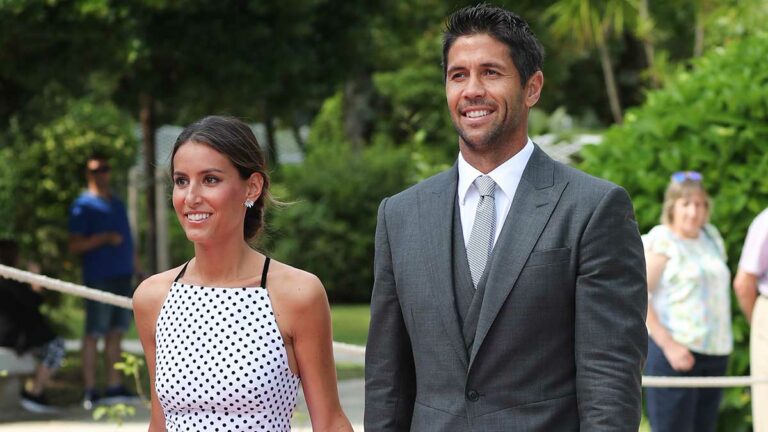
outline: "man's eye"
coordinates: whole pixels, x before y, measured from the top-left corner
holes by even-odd
[[[455,73],[451,75],[451,79],[453,80],[462,79],[466,77],[466,74],[463,72],[458,72],[460,73]]]
[[[487,75],[499,75],[499,73],[497,71],[493,70],[486,70],[485,73]]]

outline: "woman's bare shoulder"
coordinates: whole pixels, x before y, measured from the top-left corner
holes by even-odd
[[[320,303],[327,305],[328,301],[325,289],[319,278],[315,275],[309,272],[273,260],[270,267],[268,279],[269,283],[270,296],[279,299],[281,304],[291,309],[299,310],[316,305]]]
[[[135,291],[133,297],[133,303],[134,309],[138,310],[150,308],[154,309],[159,307],[165,299],[176,276],[182,268],[178,267],[173,269],[153,275],[141,282]]]

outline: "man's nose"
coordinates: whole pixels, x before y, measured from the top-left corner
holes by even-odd
[[[485,96],[485,90],[484,86],[482,82],[477,74],[471,74],[467,82],[467,86],[465,87],[464,94],[465,98],[473,99]]]

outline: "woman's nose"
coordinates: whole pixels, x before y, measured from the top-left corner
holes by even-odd
[[[200,195],[199,193],[198,186],[193,183],[191,183],[187,189],[187,192],[185,198],[185,203],[189,206],[193,206],[199,203],[200,199]]]

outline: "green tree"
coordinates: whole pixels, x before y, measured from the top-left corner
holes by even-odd
[[[274,190],[275,196],[292,204],[268,212],[267,226],[270,232],[265,245],[278,258],[290,264],[317,274],[325,285],[332,302],[367,302],[370,298],[370,290],[372,286],[373,248],[377,209],[382,198],[402,190],[409,181],[408,176],[412,172],[410,154],[407,148],[398,149],[386,143],[375,143],[357,151],[343,139],[342,95],[340,93],[325,103],[313,126],[313,131],[308,141],[306,159],[301,166],[285,166],[279,174]]]
[[[119,33],[114,31],[116,24],[120,19],[118,10],[110,8],[109,2],[98,0],[53,1],[43,0],[0,0],[0,102],[0,130],[7,130],[9,119],[22,110],[31,101],[46,91],[50,85],[56,85],[74,96],[82,96],[89,88],[91,70],[119,64],[121,41]]]
[[[606,1],[584,0],[559,0],[544,11],[545,20],[551,20],[551,31],[561,37],[563,41],[571,41],[576,49],[585,50],[595,48],[598,53],[603,73],[606,90],[615,123],[621,123],[623,119],[620,97],[614,73],[614,68],[610,52],[610,41],[622,36],[627,26],[632,26],[637,18],[637,11],[629,0]]]

